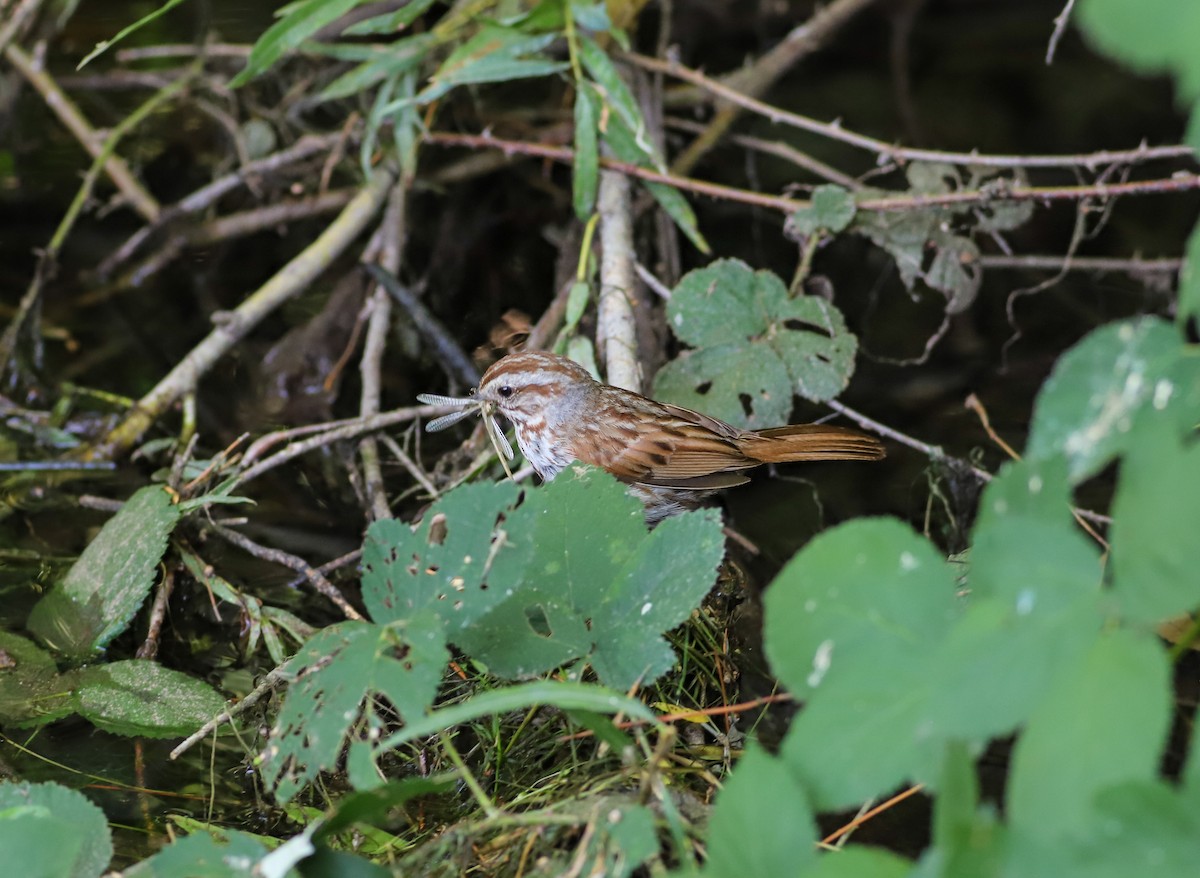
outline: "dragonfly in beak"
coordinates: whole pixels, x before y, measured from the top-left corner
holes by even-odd
[[[501,429],[495,413],[495,403],[477,398],[472,390],[472,395],[465,397],[451,397],[434,394],[420,394],[416,397],[420,402],[431,405],[448,406],[457,406],[460,410],[439,417],[429,422],[425,428],[428,433],[441,431],[477,413],[481,415],[489,439],[498,456],[507,475],[512,479],[513,475],[507,463],[515,458],[513,449]]]

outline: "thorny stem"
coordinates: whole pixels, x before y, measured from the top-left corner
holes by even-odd
[[[622,58],[644,69],[667,74],[692,83],[721,98],[767,118],[772,122],[789,125],[870,151],[882,159],[902,163],[913,161],[942,162],[961,165],[1014,168],[1051,168],[1084,167],[1090,170],[1112,164],[1130,164],[1159,159],[1196,157],[1192,147],[1181,145],[1150,147],[1144,144],[1132,150],[1056,155],[993,155],[900,147],[844,128],[838,123],[825,123],[759,101],[674,61],[665,61],[635,53],[622,53]]]
[[[857,210],[898,211],[931,206],[1003,202],[1073,200],[1097,197],[1103,198],[1123,195],[1176,193],[1200,188],[1200,175],[1188,172],[1180,172],[1170,178],[1114,183],[1097,183],[1074,186],[1032,187],[1007,186],[1002,189],[981,189],[939,194],[898,195],[864,200],[856,204]],[[601,157],[599,165],[644,180],[662,183],[701,195],[772,209],[788,214],[810,206],[810,201],[766,194],[715,183],[663,173],[629,163]],[[444,132],[431,132],[425,136],[426,141],[438,145],[498,149],[508,153],[544,158],[569,164],[574,161],[574,152],[569,148],[524,141],[505,140],[487,135],[469,135]]]

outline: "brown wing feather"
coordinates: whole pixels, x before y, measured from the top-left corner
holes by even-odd
[[[773,428],[743,437],[738,444],[747,456],[763,463],[775,463],[820,460],[877,460],[885,457],[885,450],[882,444],[873,437],[853,429],[834,425],[808,424]]]

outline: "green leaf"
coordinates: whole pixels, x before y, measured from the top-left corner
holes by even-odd
[[[573,172],[573,204],[578,219],[585,221],[595,209],[599,170],[598,133],[598,99],[589,84],[582,83],[577,87],[574,112],[575,124],[575,160]]]
[[[547,681],[537,681],[513,685],[475,695],[464,702],[440,709],[424,718],[409,723],[404,728],[390,736],[378,746],[381,751],[401,746],[406,743],[482,717],[523,710],[539,705],[552,705],[563,711],[586,711],[605,714],[623,713],[634,719],[652,723],[656,721],[654,715],[642,702],[598,685]]]
[[[68,572],[33,608],[26,627],[49,647],[73,660],[83,660],[91,657],[125,629],[150,592],[169,537],[180,516],[180,511],[162,486],[148,486],[135,493],[103,527]]]
[[[601,128],[604,140],[618,160],[663,172],[665,168],[663,161],[647,138],[644,125],[638,116],[638,127],[632,127],[621,112],[608,115],[606,127]],[[645,187],[677,226],[702,253],[710,253],[710,247],[698,228],[698,221],[690,204],[678,189],[663,183],[643,181]],[[608,107],[616,109],[611,103],[605,102]]]
[[[655,377],[655,395],[747,428],[761,428],[783,424],[791,411],[793,393],[816,401],[832,398],[846,386],[852,373],[858,341],[846,329],[841,313],[825,299],[806,295],[790,299],[781,280],[769,271],[754,272],[740,260],[723,259],[687,274],[676,287],[668,304],[668,320],[677,338],[698,348],[667,364]]]
[[[6,872],[26,878],[93,878],[104,872],[113,854],[110,832],[103,812],[80,793],[55,783],[1,782],[0,787],[0,849],[3,853]]]
[[[1013,829],[1051,839],[1066,835],[1085,837],[1096,820],[1092,812],[1093,797],[1107,786],[1128,781],[1148,781],[1155,778],[1171,715],[1171,670],[1165,652],[1152,636],[1125,630],[1108,630],[1070,670],[1060,676],[1030,720],[1014,751],[1006,808]]]
[[[659,844],[653,812],[641,805],[619,803],[609,806],[598,802],[595,806],[598,812],[593,822],[594,830],[587,842],[587,846],[578,862],[582,867],[580,874],[611,876],[615,878],[627,878],[646,861],[658,854]]]
[[[992,878],[999,875],[1001,858],[998,842],[999,834],[995,819],[978,811],[979,797],[979,783],[969,749],[961,742],[951,742],[945,749],[943,761],[936,787],[937,793],[934,803],[932,852],[943,864],[941,875],[969,875],[978,878]]]
[[[1178,305],[1178,321],[1185,321],[1191,318],[1200,320],[1200,223],[1193,230],[1188,243],[1184,263],[1179,276]],[[1200,151],[1200,104],[1199,102],[1193,116],[1194,123],[1193,127],[1197,133],[1190,141],[1196,149]]]
[[[1200,522],[1200,447],[1194,441],[1182,442],[1161,419],[1147,419],[1133,436],[1132,445],[1122,464],[1114,505],[1111,532],[1113,593],[1125,618],[1151,625],[1200,606],[1200,542],[1197,538],[1197,527]]]
[[[225,709],[225,701],[212,687],[200,680],[146,660],[126,660],[88,667],[79,672],[77,688],[78,713],[100,728],[114,734],[158,738],[183,736],[192,732]]]
[[[1191,102],[1200,97],[1200,62],[1194,49],[1200,41],[1200,6],[1185,0],[1141,0],[1137,4],[1124,0],[1084,0],[1076,14],[1076,23],[1099,49],[1118,58],[1143,74],[1172,73],[1177,79],[1181,100]]]
[[[1180,434],[1200,420],[1200,359],[1188,354],[1177,332],[1168,322],[1149,317],[1116,323],[1098,329],[1062,356],[1039,392],[1035,403],[1027,454],[1040,461],[1061,455],[1066,457],[1072,482],[1077,483],[1095,474],[1130,446],[1133,427],[1143,413],[1170,409]]]
[[[518,30],[483,21],[478,32],[456,48],[430,79],[430,84],[417,95],[417,101],[423,104],[438,99],[459,85],[474,83],[490,83],[545,76],[567,69],[567,63],[547,59],[526,57],[540,52],[556,38],[555,34],[528,35]]]
[[[101,54],[144,26],[151,23],[177,6],[184,2],[184,0],[165,0],[162,4],[133,23],[120,30],[111,40],[106,40],[101,42],[78,63],[76,70],[81,69]]]
[[[802,878],[871,878],[902,878],[916,874],[910,861],[883,849],[858,845],[842,848],[822,854],[815,863],[802,873]]]
[[[495,483],[479,483],[462,486],[435,502],[415,529],[392,518],[374,523],[368,530],[363,553],[363,601],[370,617],[380,624],[412,618],[423,610],[435,608],[450,630],[459,629],[484,613],[504,596],[482,588],[489,568],[498,557],[511,550],[501,517],[519,497],[519,487],[506,481]]]
[[[365,4],[370,0],[301,0],[288,6],[282,18],[268,29],[256,42],[245,67],[229,84],[234,88],[239,87],[275,64],[284,54],[295,49],[324,26],[331,23],[359,5]]]
[[[430,34],[419,34],[383,47],[363,47],[370,55],[359,64],[337,78],[318,93],[318,101],[332,100],[359,94],[379,82],[390,77],[402,75],[419,66],[436,42]]]
[[[957,612],[951,571],[931,545],[896,520],[862,520],[827,531],[810,542],[782,571],[765,594],[765,648],[773,670],[790,691],[807,702],[784,743],[782,755],[803,781],[817,808],[842,807],[880,793],[913,776],[933,777],[938,765],[937,737],[927,726],[937,646],[944,640]]]
[[[813,816],[803,788],[779,760],[756,748],[745,752],[720,792],[708,828],[708,859],[703,874],[712,878],[743,878],[747,876],[771,876],[800,875],[816,860],[816,829]]]
[[[710,511],[686,513],[647,533],[641,503],[627,494],[625,487],[601,470],[571,466],[546,486],[528,490],[518,506],[511,484],[467,486],[450,493],[433,505],[416,531],[395,522],[380,522],[370,528],[364,552],[364,601],[375,620],[409,619],[421,611],[436,613],[444,625],[448,639],[500,676],[519,677],[546,671],[577,658],[589,657],[602,681],[623,690],[639,679],[649,684],[673,665],[675,656],[660,634],[684,621],[712,585],[724,545],[718,517]]]
[[[266,874],[257,867],[269,851],[262,841],[249,834],[226,829],[222,840],[201,831],[175,841],[153,855],[122,873],[127,878],[176,878],[181,875],[190,878],[254,878]]]
[[[963,313],[974,302],[982,281],[982,271],[979,265],[980,252],[978,247],[970,238],[946,233],[938,233],[932,240],[935,251],[935,256],[924,277],[926,284],[947,296],[946,313],[951,314]]]
[[[650,166],[662,168],[661,159],[645,139],[646,124],[637,101],[629,87],[607,54],[596,41],[585,35],[579,40],[579,53],[582,64],[599,89],[604,102],[637,142],[641,160],[631,155],[620,157],[624,160],[642,164],[644,160],[650,162]]]
[[[6,631],[0,632],[0,725],[40,725],[71,714],[77,709],[75,699],[67,681],[60,677],[54,658],[30,640]]]
[[[1071,517],[1065,462],[1043,463],[1024,462],[1007,465],[985,490],[973,535],[969,577],[970,599],[965,613],[938,651],[929,724],[947,737],[982,739],[1007,733],[1026,720],[1062,667],[1073,662],[1093,644],[1105,619],[1102,610],[1102,564],[1098,548],[1078,531]]]
[[[438,0],[408,0],[400,9],[367,18],[350,26],[345,32],[348,35],[368,35],[378,33],[390,34],[404,29],[430,8]]]
[[[794,212],[788,222],[793,231],[803,235],[808,236],[820,231],[836,234],[846,229],[855,216],[856,207],[852,194],[842,187],[828,184],[817,187],[813,192],[809,205]]]
[[[322,630],[305,645],[289,667],[297,674],[271,731],[271,745],[263,756],[263,773],[281,801],[288,801],[321,771],[334,768],[352,728],[366,724],[363,734],[376,734],[382,723],[373,712],[382,709],[374,700],[364,703],[372,695],[387,698],[389,718],[397,713],[410,724],[431,706],[449,656],[441,627],[431,613],[420,613],[408,621],[379,625],[357,622],[341,623]]]
[[[675,654],[660,634],[682,623],[710,589],[725,546],[718,516],[710,509],[672,517],[649,534],[644,527],[642,505],[608,474],[594,468],[570,467],[542,489],[530,492],[506,522],[514,551],[498,558],[489,580],[493,589],[509,593],[502,603],[452,639],[496,673],[512,678],[545,671],[578,656],[588,656],[602,682],[623,691],[636,682],[649,684],[675,665]]]

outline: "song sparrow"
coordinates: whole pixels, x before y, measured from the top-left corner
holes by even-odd
[[[522,452],[539,476],[548,481],[575,459],[598,466],[630,485],[645,505],[649,524],[696,505],[711,492],[747,482],[746,470],[768,463],[823,460],[876,460],[886,456],[882,445],[875,438],[846,427],[818,424],[792,425],[756,431],[742,430],[720,420],[596,381],[583,367],[566,358],[546,352],[520,352],[503,357],[488,369],[471,397],[458,398],[423,393],[417,398],[426,403],[464,406],[462,410],[431,421],[425,429],[436,432],[478,411],[499,453],[511,459],[513,453],[494,419],[499,413],[512,423]]]

